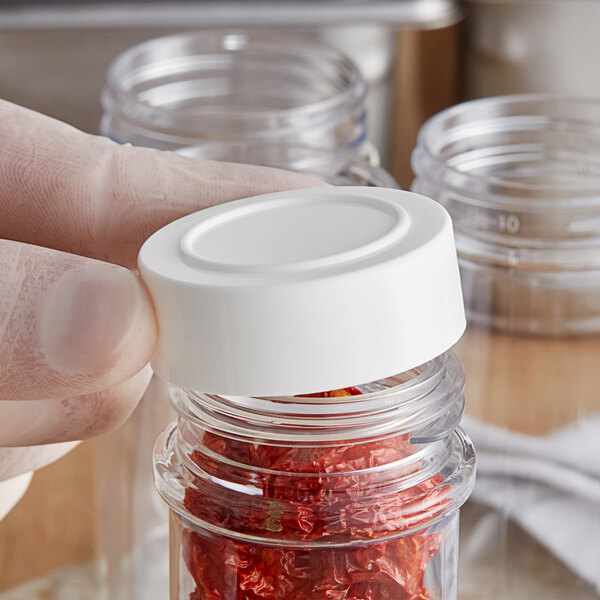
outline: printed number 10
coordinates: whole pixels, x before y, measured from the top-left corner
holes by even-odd
[[[513,214],[499,214],[499,230],[507,233],[514,234],[518,232],[520,228],[520,221],[518,216]]]

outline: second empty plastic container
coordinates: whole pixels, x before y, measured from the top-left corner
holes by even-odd
[[[469,329],[455,349],[466,366],[468,427],[480,452],[479,478],[474,495],[479,504],[468,506],[463,558],[463,598],[516,599],[542,598],[596,599],[600,591],[600,530],[599,455],[600,371],[597,366],[600,353],[600,102],[540,95],[488,98],[453,107],[432,118],[423,128],[412,160],[416,178],[412,189],[440,201],[453,216]]]

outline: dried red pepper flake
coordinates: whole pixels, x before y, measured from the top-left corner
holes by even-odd
[[[247,497],[206,479],[198,479],[196,487],[187,488],[184,503],[192,515],[230,531],[262,537],[264,543],[251,543],[223,536],[184,529],[182,533],[182,557],[196,585],[189,600],[433,600],[424,583],[425,570],[442,543],[442,533],[429,531],[400,535],[405,531],[442,512],[448,501],[442,476],[438,475],[399,493],[377,472],[359,476],[354,472],[391,463],[414,452],[407,435],[363,443],[306,448],[247,444],[206,432],[204,448],[247,466],[270,470],[258,477],[248,469],[248,483],[261,488],[261,495]],[[198,450],[190,458],[205,471],[216,475],[222,465]],[[310,395],[317,398],[361,394],[356,388]],[[277,545],[278,539],[316,544],[309,548]],[[353,539],[369,542],[350,546],[328,547],[321,542],[346,542]]]
[[[324,392],[308,394],[302,394],[301,397],[316,398],[341,397],[358,395],[362,395],[362,392],[358,388],[354,387],[349,387],[347,388]]]

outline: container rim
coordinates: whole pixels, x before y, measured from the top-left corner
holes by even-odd
[[[190,56],[200,56],[212,54],[218,49],[224,53],[232,53],[264,49],[289,55],[295,51],[302,57],[310,56],[321,61],[327,60],[330,67],[335,69],[348,80],[347,88],[327,98],[302,105],[283,109],[268,109],[268,119],[311,118],[337,109],[354,110],[363,104],[367,94],[368,87],[356,65],[339,50],[316,40],[309,40],[304,36],[296,34],[284,36],[280,33],[264,33],[232,29],[218,29],[209,31],[191,31],[168,35],[144,41],[127,49],[113,59],[107,70],[106,81],[102,100],[106,111],[118,104],[140,107],[144,110],[144,120],[177,119],[185,120],[188,128],[195,122],[251,122],[265,119],[266,111],[245,109],[243,113],[229,114],[213,110],[204,112],[201,116],[190,116],[187,112],[149,104],[132,96],[129,88],[123,85],[131,82],[132,74],[124,78],[123,74],[148,52],[150,58],[144,64],[134,66],[134,72],[139,72],[153,62],[165,62],[165,57],[156,60],[162,46],[203,41],[214,42],[213,52],[194,51]]]
[[[448,108],[431,117],[422,127],[418,135],[418,144],[412,156],[413,171],[420,177],[433,179],[432,171],[447,173],[452,180],[453,184],[443,183],[460,197],[470,198],[472,193],[486,185],[485,195],[477,199],[477,204],[484,206],[513,205],[523,205],[523,199],[518,195],[527,192],[549,192],[564,191],[568,198],[535,198],[535,205],[541,209],[551,207],[555,209],[600,206],[600,186],[591,186],[585,183],[581,186],[549,184],[530,184],[487,175],[474,174],[455,167],[434,150],[435,141],[439,140],[440,130],[444,126],[465,115],[481,115],[471,121],[473,126],[504,117],[498,113],[498,108],[539,103],[556,104],[562,103],[577,106],[585,105],[597,111],[600,117],[600,99],[565,95],[554,93],[533,93],[495,96],[467,101]],[[422,173],[416,162],[423,158],[433,166]],[[533,117],[550,120],[552,118],[533,112],[529,115],[524,114],[522,118]]]

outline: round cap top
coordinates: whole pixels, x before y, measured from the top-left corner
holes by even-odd
[[[417,194],[393,189],[358,187],[333,187],[282,192],[254,197],[209,208],[173,222],[149,237],[139,253],[139,269],[156,306],[160,339],[151,365],[158,375],[174,384],[204,392],[239,395],[290,395],[338,389],[387,377],[417,366],[447,351],[460,337],[466,325],[450,216],[438,203]]]

